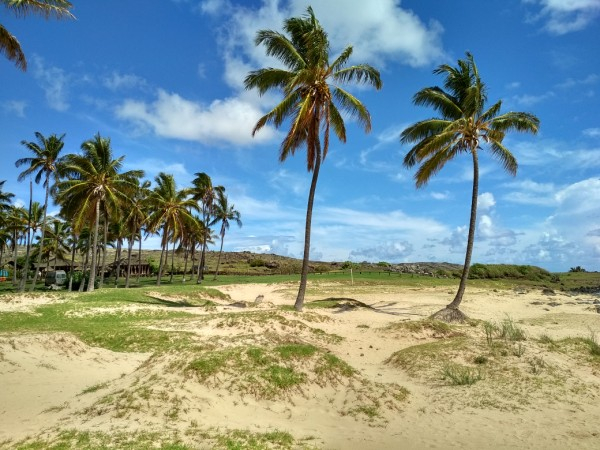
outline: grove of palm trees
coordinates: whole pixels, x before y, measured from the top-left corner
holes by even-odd
[[[393,132],[404,175],[414,178],[415,197],[453,164],[467,167],[470,195],[462,200],[470,211],[460,255],[465,263],[322,261],[314,237],[323,240],[339,231],[336,223],[314,228],[320,213],[349,214],[347,208],[316,208],[332,190],[316,190],[319,179],[327,176],[326,156],[352,145],[352,139],[372,131],[374,120],[363,97],[385,94],[384,79],[395,75],[384,64],[354,63],[354,47],[346,43],[339,51],[310,5],[300,14],[285,18],[280,29],[258,29],[254,35],[255,48],[275,64],[256,69],[243,63],[244,77],[236,81],[246,95],[258,94],[268,106],[247,133],[257,140],[268,132],[276,136],[280,166],[294,165],[296,153],[306,152],[307,192],[304,226],[295,223],[303,236],[302,258],[259,251],[227,251],[224,240],[262,215],[274,214],[276,221],[293,221],[268,209],[272,205],[248,202],[243,186],[221,185],[217,157],[200,167],[142,167],[104,131],[91,132],[83,142],[73,142],[61,129],[49,134],[34,130],[32,140],[24,135],[14,159],[15,179],[29,190],[26,202],[5,189],[6,179],[0,185],[0,449],[318,449],[529,448],[533,449],[598,448],[600,413],[599,275],[578,266],[567,273],[553,273],[532,265],[472,263],[478,239],[490,239],[478,226],[480,216],[492,207],[483,204],[479,186],[499,168],[515,178],[519,165],[510,132],[537,135],[542,121],[531,112],[505,111],[503,100],[487,100],[490,90],[470,51],[453,64],[440,64],[432,72],[440,84],[421,88],[411,98],[421,119]],[[75,19],[73,4],[62,0],[10,0],[2,3],[14,15]],[[29,66],[17,38],[0,25],[0,51],[23,72]],[[215,3],[198,5],[198,14],[215,14]],[[246,147],[226,157],[244,160]],[[281,169],[286,189],[293,190],[291,178]],[[360,177],[349,177],[345,183],[360,185]],[[232,4],[217,2],[224,15]],[[248,242],[261,242],[262,236],[251,235]],[[366,223],[381,221],[375,213]],[[414,227],[430,226],[425,219]]]

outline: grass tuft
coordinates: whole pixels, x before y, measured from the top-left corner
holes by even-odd
[[[483,379],[483,377],[480,369],[460,365],[453,363],[449,363],[444,366],[442,372],[443,378],[450,381],[451,384],[459,386],[466,385],[471,385]]]

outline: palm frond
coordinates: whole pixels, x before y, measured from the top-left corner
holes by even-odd
[[[361,101],[348,92],[336,86],[333,90],[333,95],[335,99],[339,104],[340,108],[345,112],[351,116],[349,117],[356,119],[365,131],[366,132],[370,132],[371,128],[371,118],[367,109]]]
[[[2,53],[20,69],[26,72],[27,66],[27,62],[23,51],[19,42],[16,37],[9,32],[6,28],[0,25],[0,53]]]
[[[271,30],[259,30],[256,35],[255,41],[255,45],[264,45],[266,48],[266,55],[274,57],[283,63],[284,65],[292,70],[299,70],[307,65],[302,56],[292,42],[284,34]]]
[[[463,112],[461,106],[456,98],[450,95],[438,87],[428,87],[417,92],[413,97],[413,103],[418,106],[426,106],[431,107],[442,115],[443,118],[452,119],[457,119],[463,116]]]
[[[373,67],[367,64],[362,64],[358,65],[355,65],[333,72],[332,77],[336,82],[343,83],[349,83],[354,82],[360,84],[367,84],[372,86],[378,90],[382,88],[383,84],[380,76],[380,72]]]

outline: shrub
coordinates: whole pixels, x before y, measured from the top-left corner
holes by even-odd
[[[259,258],[253,258],[255,259],[251,259],[249,262],[250,267],[262,267],[266,266],[266,263],[263,259]]]

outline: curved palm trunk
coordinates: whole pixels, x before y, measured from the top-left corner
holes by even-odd
[[[470,267],[476,227],[479,173],[478,162],[478,157],[476,149],[471,150],[473,161],[473,183],[470,218],[466,252],[464,266],[458,290],[452,302],[443,309],[434,314],[431,318],[439,319],[451,322],[462,322],[467,318],[459,309],[465,290],[468,278]]]
[[[41,238],[39,248],[39,252],[37,260],[37,268],[34,272],[34,275],[31,287],[30,288],[30,292],[34,291],[38,276],[39,268],[41,264],[42,255],[43,251],[43,247],[47,222],[47,209],[49,194],[49,183],[48,176],[46,176],[46,187],[44,208],[42,224]],[[56,256],[55,258],[55,265],[56,263]]]
[[[16,288],[17,282],[17,252],[18,248],[17,241],[18,241],[16,228],[13,234],[13,273],[12,280],[13,286],[15,286]]]
[[[221,241],[220,250],[219,252],[217,264],[214,277],[213,280],[215,280],[217,279],[220,263],[223,248],[224,238],[224,234],[225,236],[224,230],[221,234]]]
[[[94,233],[92,247],[92,258],[90,270],[90,275],[88,283],[87,292],[93,292],[96,277],[97,263],[97,251],[99,227],[100,203],[98,199],[96,202],[95,211],[96,217],[95,215]]]
[[[314,199],[321,161],[321,150],[319,141],[317,138],[316,145],[316,159],[309,193],[306,218],[305,231],[304,251],[299,289],[296,301],[294,307],[296,311],[302,311],[303,307],[308,275],[309,264],[310,242],[312,218],[312,214]]]

